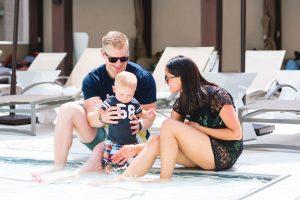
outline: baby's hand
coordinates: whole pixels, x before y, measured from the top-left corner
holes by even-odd
[[[147,119],[154,120],[156,116],[156,113],[154,108],[150,108],[152,109],[147,110],[145,114],[145,118]]]

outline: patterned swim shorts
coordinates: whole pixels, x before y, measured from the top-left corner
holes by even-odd
[[[123,168],[128,166],[128,164],[127,162],[122,165],[118,164],[112,162],[112,158],[111,158],[118,150],[122,148],[123,145],[118,144],[110,140],[105,140],[104,143],[104,148],[102,160],[102,165],[104,169],[107,165],[109,165],[114,168]]]

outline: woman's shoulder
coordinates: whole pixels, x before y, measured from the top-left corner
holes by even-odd
[[[231,96],[228,91],[221,87],[217,85],[207,85],[206,88],[209,94],[213,95],[214,97],[215,95],[222,96]]]
[[[232,97],[230,93],[228,91],[221,87],[216,85],[210,85],[206,87],[210,97],[210,103],[214,110],[220,111],[220,110],[225,104],[229,104],[234,106],[234,102]]]

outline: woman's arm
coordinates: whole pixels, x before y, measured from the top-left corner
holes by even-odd
[[[226,140],[240,140],[242,137],[242,130],[234,108],[232,105],[225,105],[221,108],[220,115],[220,116],[227,128],[223,128],[219,129],[205,127],[198,124],[199,123],[191,122],[187,122],[187,124],[189,124],[206,134],[217,139]]]

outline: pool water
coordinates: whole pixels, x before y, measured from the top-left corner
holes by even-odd
[[[82,162],[74,162],[68,163],[68,169],[60,174],[56,174],[48,175],[50,182],[42,184],[38,184],[31,181],[31,172],[44,170],[51,166],[52,161],[44,161],[29,159],[23,159],[4,157],[0,157],[0,187],[1,199],[12,199],[17,200],[22,199],[41,199],[45,200],[56,199],[88,200],[93,199],[108,199],[112,200],[119,199],[197,199],[240,199],[247,193],[257,190],[276,179],[276,176],[271,176],[239,174],[232,172],[222,173],[204,172],[193,170],[176,170],[171,181],[159,181],[159,170],[153,170],[143,178],[133,178],[126,180],[120,180],[117,175],[98,174],[89,174],[57,180],[62,174],[71,174]]]

